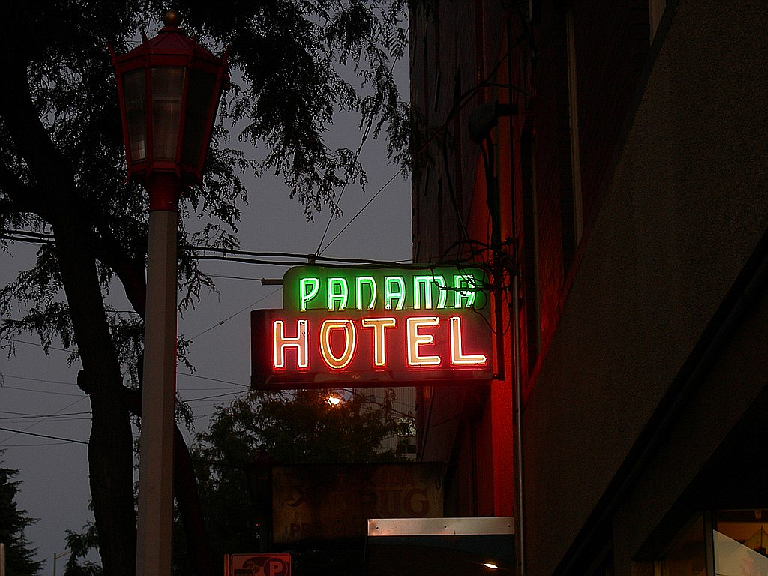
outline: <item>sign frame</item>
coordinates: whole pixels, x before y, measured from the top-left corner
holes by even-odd
[[[473,381],[490,381],[493,377],[493,351],[489,296],[486,276],[480,268],[432,267],[387,268],[350,266],[330,267],[314,266],[291,267],[283,277],[283,309],[251,311],[251,389],[280,390],[300,388],[328,388],[340,386],[391,387],[425,384],[461,384]]]

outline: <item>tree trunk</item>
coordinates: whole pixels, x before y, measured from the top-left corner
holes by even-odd
[[[136,535],[133,499],[133,441],[128,410],[124,403],[122,391],[123,386],[119,362],[109,332],[93,256],[88,248],[88,235],[83,233],[73,220],[67,219],[54,225],[60,269],[83,367],[83,376],[77,381],[91,398],[92,425],[88,451],[91,495],[104,573],[108,576],[134,576]]]
[[[14,52],[19,45],[0,42],[6,48],[3,89],[0,93],[0,111],[4,128],[13,140],[32,176],[33,199],[39,215],[50,223],[53,228],[60,271],[83,368],[83,376],[77,379],[91,399],[92,425],[89,447],[90,486],[103,566],[106,576],[135,576],[135,516],[133,504],[133,442],[128,411],[123,402],[120,365],[110,334],[99,283],[88,214],[77,191],[73,171],[68,160],[54,145],[33,104],[28,82],[25,54]],[[27,196],[13,199],[21,204],[30,200]]]
[[[174,454],[175,458],[175,467],[174,484],[176,500],[182,521],[187,542],[188,553],[194,572],[195,576],[214,576],[214,571],[209,543],[204,524],[201,505],[197,488],[197,483],[189,450],[178,427],[175,430]]]

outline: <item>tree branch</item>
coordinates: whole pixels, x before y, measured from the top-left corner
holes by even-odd
[[[50,222],[58,217],[58,210],[72,204],[76,200],[73,194],[62,194],[62,182],[74,182],[74,176],[69,163],[52,141],[39,116],[39,112],[33,104],[27,78],[25,61],[12,61],[5,67],[4,74],[3,89],[0,93],[0,112],[5,126],[19,152],[29,167],[34,182],[36,212]],[[67,187],[71,192],[73,188]]]

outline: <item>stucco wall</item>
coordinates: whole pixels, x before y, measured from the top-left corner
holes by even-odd
[[[689,354],[768,225],[768,108],[764,102],[768,83],[768,7],[761,1],[681,0],[652,69],[611,186],[589,237],[559,324],[524,413],[525,501],[528,575],[551,574],[572,543]],[[693,459],[681,463],[678,480],[684,485],[702,463]]]

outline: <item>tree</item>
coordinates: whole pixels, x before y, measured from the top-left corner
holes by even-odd
[[[406,436],[411,433],[412,417],[394,411],[392,406],[393,392],[389,390],[378,404],[359,394],[340,395],[333,390],[300,390],[293,392],[258,392],[233,402],[230,406],[217,408],[208,431],[197,435],[193,451],[193,457],[200,481],[202,504],[211,529],[212,549],[215,561],[234,551],[252,551],[259,537],[254,521],[259,515],[251,505],[255,496],[250,492],[254,479],[248,477],[260,466],[274,462],[282,464],[315,463],[365,463],[398,461],[400,457],[395,450],[383,448],[385,440],[391,437]],[[179,574],[186,572],[183,547],[175,560],[175,571]],[[340,402],[331,405],[328,398],[340,398]]]
[[[112,67],[106,45],[124,53],[141,29],[154,30],[164,7],[156,0],[44,0],[40,3],[1,2],[0,15],[5,25],[0,40],[3,86],[0,92],[0,241],[5,250],[20,240],[40,242],[35,265],[0,291],[0,341],[10,345],[18,334],[35,332],[45,348],[59,340],[82,364],[77,383],[90,398],[92,421],[88,452],[91,495],[104,573],[129,576],[135,574],[135,515],[133,501],[131,415],[139,415],[139,370],[144,304],[147,219],[147,192],[127,183]],[[338,215],[336,199],[347,184],[366,181],[356,150],[327,148],[322,137],[335,112],[348,109],[361,114],[361,142],[386,130],[393,159],[406,162],[407,108],[399,101],[390,63],[403,54],[407,38],[403,13],[405,0],[282,0],[217,3],[183,0],[175,7],[186,17],[184,27],[215,52],[228,46],[235,82],[222,103],[217,137],[209,152],[203,186],[188,189],[181,209],[194,234],[179,222],[181,306],[189,306],[212,281],[199,271],[191,246],[237,247],[236,225],[247,194],[239,178],[240,169],[281,174],[309,217],[322,208]],[[233,125],[242,140],[263,146],[265,156],[255,161],[225,146]],[[135,313],[119,314],[104,299],[109,290],[123,290]],[[194,510],[194,484],[176,492],[192,498],[179,503],[182,510]],[[189,456],[183,442],[176,456],[181,460]],[[337,66],[355,79],[345,81]]]
[[[223,469],[216,467],[221,463],[244,463],[253,460],[256,455],[264,453],[279,463],[363,463],[393,461],[398,457],[395,451],[382,447],[388,437],[409,435],[410,416],[397,413],[392,407],[393,392],[387,391],[381,403],[376,403],[360,394],[352,393],[345,397],[332,390],[318,389],[274,392],[269,391],[255,392],[235,401],[229,407],[219,407],[214,414],[208,431],[197,435],[194,453],[195,458],[207,466],[201,478],[220,482],[219,476],[226,476]],[[337,404],[328,400],[338,399]]]
[[[0,542],[6,545],[6,576],[31,576],[39,573],[42,564],[34,559],[35,549],[30,548],[24,533],[26,527],[32,524],[34,520],[28,517],[26,511],[17,509],[16,498],[20,482],[12,480],[19,471],[0,466]]]
[[[65,567],[64,576],[100,576],[103,572],[102,567],[89,558],[90,552],[98,547],[98,540],[95,526],[91,521],[83,528],[83,532],[79,533],[69,530],[66,533],[66,546],[69,551],[69,555]]]

